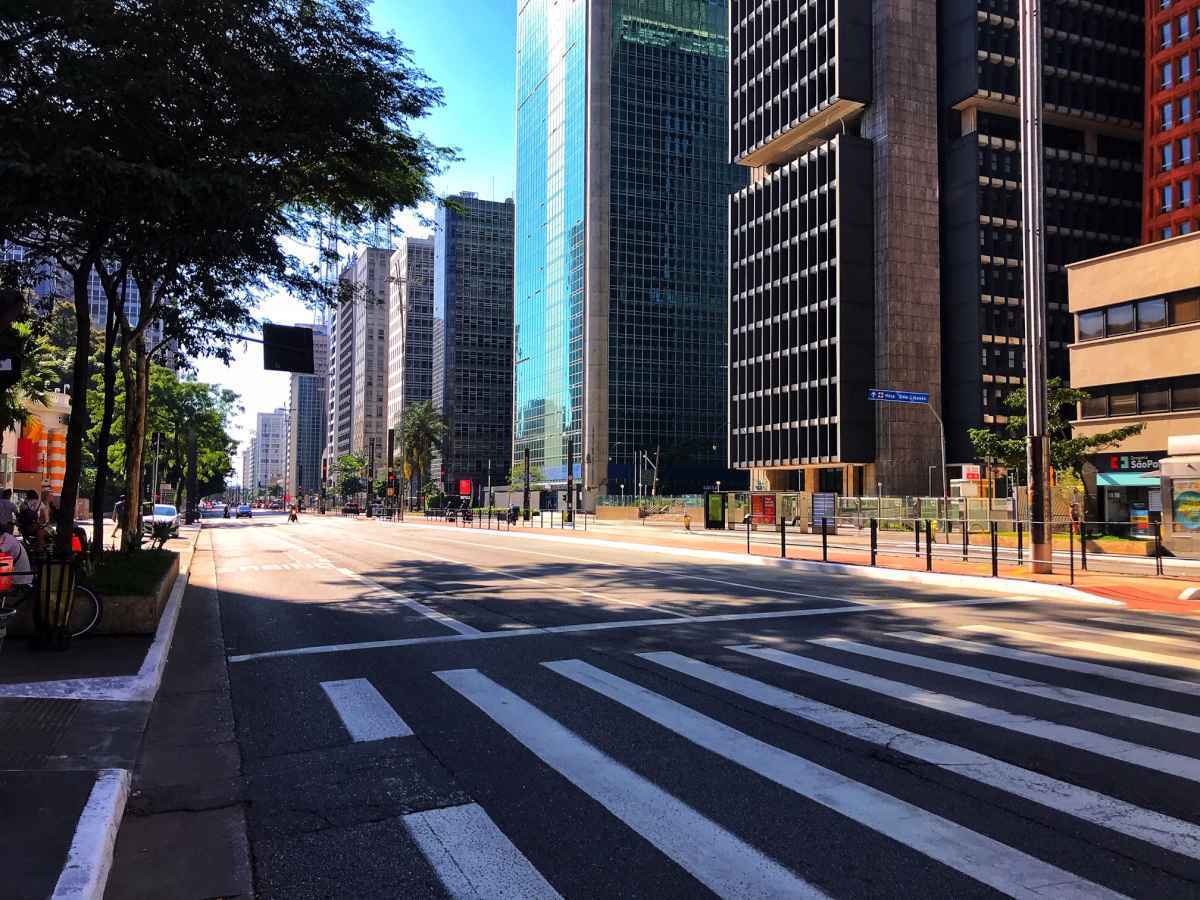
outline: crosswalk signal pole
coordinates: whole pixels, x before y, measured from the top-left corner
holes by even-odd
[[[1040,20],[1040,0],[1021,0],[1019,11],[1022,214],[1023,268],[1028,455],[1031,531],[1031,572],[1048,573],[1052,571],[1051,507],[1049,489],[1049,438],[1048,434],[1043,185],[1043,159],[1042,28]]]

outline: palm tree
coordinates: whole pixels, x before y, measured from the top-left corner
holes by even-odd
[[[410,406],[404,411],[400,424],[400,438],[403,448],[403,457],[410,466],[417,483],[417,495],[422,496],[421,481],[431,464],[433,450],[443,448],[448,429],[445,420],[429,400]]]

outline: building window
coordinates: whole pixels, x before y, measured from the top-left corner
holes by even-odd
[[[1173,410],[1191,410],[1200,409],[1200,376],[1190,376],[1183,378],[1177,379],[1172,386],[1171,395],[1171,405]]]
[[[1161,232],[1161,239],[1168,239],[1173,236],[1173,232],[1172,228],[1168,226],[1163,228]]]
[[[1169,302],[1170,308],[1170,324],[1175,325],[1191,323],[1200,321],[1200,292],[1194,292],[1171,297]]]
[[[1078,319],[1078,340],[1083,341],[1098,339],[1105,336],[1104,323],[1105,315],[1103,309],[1079,314]]]
[[[1172,84],[1173,78],[1172,63],[1166,62],[1161,65],[1160,71],[1161,75],[1161,86],[1165,89],[1169,88]]]
[[[1173,127],[1174,109],[1172,102],[1167,102],[1162,105],[1160,115],[1162,130],[1166,131]]]
[[[1170,185],[1166,185],[1161,190],[1161,207],[1163,211],[1170,211],[1173,207],[1173,187]]]
[[[1179,59],[1179,66],[1178,79],[1181,84],[1191,78],[1191,55],[1189,52]]]
[[[1165,381],[1157,381],[1144,384],[1138,392],[1138,406],[1140,412],[1145,413],[1170,411],[1170,392],[1169,383]]]
[[[1186,207],[1191,204],[1192,196],[1192,182],[1190,178],[1179,183],[1179,203],[1180,207]]]
[[[1188,136],[1179,140],[1179,160],[1180,164],[1186,164],[1190,163],[1192,154],[1192,137]]]
[[[1161,24],[1160,33],[1160,46],[1164,48],[1172,46],[1172,30],[1170,22]]]
[[[1161,147],[1161,166],[1162,170],[1167,171],[1171,170],[1173,163],[1173,144],[1167,143]]]
[[[1191,118],[1192,100],[1191,96],[1183,96],[1180,101],[1180,111],[1179,120],[1180,124],[1189,122]]]
[[[1112,387],[1109,391],[1109,416],[1121,416],[1136,415],[1138,411],[1138,393],[1135,385]]]
[[[1103,387],[1089,391],[1090,396],[1081,402],[1082,418],[1102,418],[1108,415],[1107,392]]]
[[[1106,334],[1111,336],[1135,332],[1135,325],[1134,308],[1132,304],[1117,305],[1106,310]]]
[[[1147,330],[1167,326],[1167,303],[1165,297],[1158,297],[1140,301],[1137,305],[1137,330]]]

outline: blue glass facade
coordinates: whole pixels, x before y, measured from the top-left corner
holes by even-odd
[[[575,475],[590,489],[615,494],[621,481],[632,487],[635,452],[661,452],[663,489],[692,490],[725,473],[728,197],[744,183],[744,174],[728,162],[726,6],[724,0],[530,0],[518,10],[517,203],[515,292],[516,384],[515,456],[527,449],[549,482],[565,481],[568,440],[574,440]]]

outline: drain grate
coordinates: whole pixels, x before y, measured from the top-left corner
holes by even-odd
[[[0,768],[23,768],[36,764],[38,760],[53,753],[60,738],[70,725],[80,706],[80,701],[51,699],[0,699]]]

